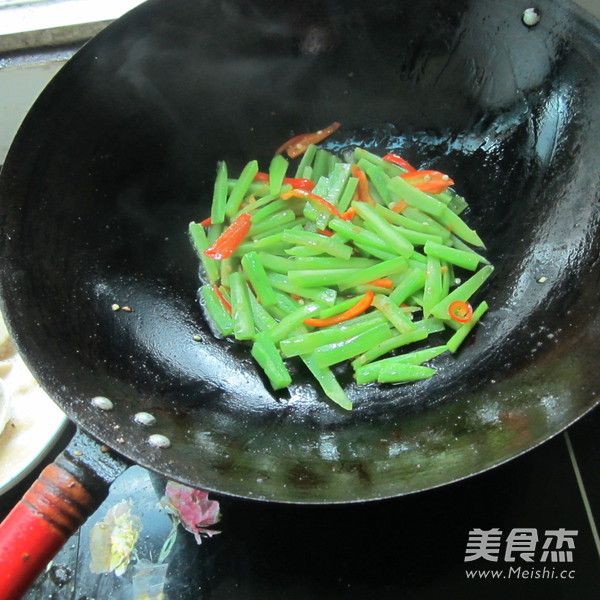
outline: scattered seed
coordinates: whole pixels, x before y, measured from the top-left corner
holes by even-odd
[[[194,335],[192,339],[198,342],[203,341],[203,338],[199,335]]]
[[[118,424],[117,424],[113,426],[113,429],[117,431],[120,430],[121,426]]]
[[[101,410],[105,411],[109,411],[114,409],[114,405],[111,400],[103,396],[97,396],[91,399],[92,405]]]
[[[117,442],[121,444],[125,443],[125,439],[122,437],[121,437],[117,439]]]
[[[134,415],[134,420],[135,422],[145,426],[153,426],[156,422],[156,418],[151,414],[147,412],[139,412]]]
[[[109,448],[107,446],[103,445],[102,445],[100,449],[103,453],[109,452]]]
[[[171,442],[169,438],[161,434],[154,434],[149,436],[148,440],[149,444],[155,447],[160,448],[168,448],[171,446]]]
[[[111,305],[111,309],[114,311],[118,311],[121,308],[119,304],[115,303]]]
[[[122,309],[123,311],[128,312],[132,312],[132,308],[128,306],[123,306]]]
[[[76,449],[73,453],[74,455],[79,457],[83,455],[83,453],[81,451],[77,450]]]
[[[549,279],[545,276],[541,276],[538,280],[537,279],[538,283],[546,283],[548,280]]]

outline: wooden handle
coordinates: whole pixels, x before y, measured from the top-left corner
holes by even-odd
[[[49,562],[72,535],[102,502],[108,493],[110,482],[128,466],[118,459],[103,460],[101,465],[93,463],[96,459],[94,447],[90,453],[90,444],[98,445],[84,434],[77,434],[67,449],[51,464],[46,467],[28,491],[0,525],[0,600],[19,600]],[[83,442],[88,451],[85,455],[79,448]],[[107,461],[114,469],[106,469]]]

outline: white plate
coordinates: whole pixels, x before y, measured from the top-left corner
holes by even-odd
[[[0,322],[0,405],[4,403],[8,412],[8,419],[0,436],[0,494],[4,493],[17,484],[35,468],[52,448],[68,423],[68,419],[62,411],[47,395],[41,388],[14,349],[8,336],[3,334],[2,322]],[[0,407],[0,428],[2,424],[2,411]]]

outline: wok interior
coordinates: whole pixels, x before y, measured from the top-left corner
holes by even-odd
[[[507,460],[558,432],[596,403],[598,386],[592,367],[598,347],[598,155],[598,39],[596,30],[566,3],[540,2],[543,19],[534,30],[523,26],[519,2],[383,2],[371,7],[359,2],[311,2],[289,7],[264,1],[182,2],[176,10],[161,0],[144,5],[112,26],[78,53],[41,96],[19,133],[3,172],[2,298],[19,347],[40,381],[71,417],[98,438],[143,465],[186,483],[242,496],[294,502],[339,502],[386,497],[441,485]],[[187,223],[208,216],[216,162],[225,159],[232,173],[256,157],[264,169],[280,142],[293,134],[316,129],[336,120],[343,126],[325,145],[336,152],[360,144],[376,152],[395,151],[416,164],[450,173],[471,207],[466,217],[488,244],[487,256],[497,268],[484,293],[491,309],[462,353],[436,358],[439,374],[424,382],[403,386],[354,386],[343,368],[339,374],[356,406],[351,415],[328,404],[301,366],[295,365],[291,390],[273,394],[243,346],[212,338],[196,303],[197,263],[186,236]],[[159,422],[152,432],[134,423],[133,415],[141,409],[153,413]],[[146,443],[149,433],[165,433],[174,445],[168,450],[156,450]],[[117,410],[100,414],[88,401],[99,394],[112,398]],[[112,303],[132,306],[132,313],[111,310]]]

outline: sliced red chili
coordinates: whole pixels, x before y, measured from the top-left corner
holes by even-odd
[[[280,154],[285,151],[290,158],[294,158],[304,153],[309,145],[318,143],[326,138],[339,129],[341,125],[339,122],[334,122],[328,126],[315,132],[297,135],[287,141],[276,150],[275,155]]]
[[[228,300],[225,297],[218,285],[213,285],[213,288],[217,296],[223,305],[226,310],[231,314],[232,312],[232,307]]]
[[[204,227],[208,227],[212,224],[212,220],[211,217],[207,217],[207,218],[200,222],[200,224]]]
[[[352,164],[351,171],[352,176],[358,179],[357,190],[358,200],[365,202],[371,205],[375,205],[375,202],[371,196],[369,190],[369,186],[367,177],[365,172],[360,169],[356,164]]]
[[[432,170],[425,170],[420,170],[401,174],[400,177],[411,183],[419,183],[424,181],[435,180],[442,178],[444,174],[438,171]],[[444,177],[448,177],[447,175]]]
[[[465,323],[469,321],[472,317],[473,313],[473,309],[471,305],[467,302],[461,301],[455,301],[450,304],[448,308],[448,312],[451,318],[456,321],[460,323]]]
[[[407,170],[407,171],[412,172],[416,171],[415,167],[414,167],[407,161],[401,157],[392,153],[390,153],[383,156],[383,160],[385,160]]]
[[[309,179],[305,178],[283,178],[283,184],[291,185],[295,188],[300,189],[307,191],[311,191],[315,187],[316,183]],[[254,178],[254,181],[260,182],[264,182],[268,183],[270,179],[269,173],[258,172]]]
[[[394,212],[399,213],[403,212],[406,208],[408,208],[409,204],[402,199],[401,199],[395,203],[390,209]]]
[[[351,220],[355,217],[356,213],[356,211],[354,208],[350,208],[341,214],[341,219],[344,220]]]
[[[371,286],[381,287],[385,288],[390,289],[393,287],[394,283],[391,279],[385,278],[380,278],[367,282],[367,285],[373,285]]]
[[[309,179],[303,178],[285,178],[283,181],[284,184],[292,185],[294,188],[299,189],[306,191],[311,191],[315,187],[316,183]]]
[[[285,142],[275,151],[274,155],[279,155],[288,149],[288,147],[295,145],[293,144],[301,143],[309,134],[300,134],[289,139]]]
[[[208,257],[218,260],[230,257],[241,243],[249,232],[251,224],[251,215],[248,213],[241,213],[221,234],[204,253]]]
[[[404,179],[422,191],[434,194],[441,193],[455,182],[447,175],[438,171],[432,170],[421,170],[402,174],[399,176]]]
[[[318,234],[330,237],[334,235],[334,232],[328,229],[317,229],[316,231]]]
[[[441,193],[454,183],[451,179],[446,182],[440,181],[433,181],[423,182],[416,185],[420,190],[426,193],[433,194],[437,194]]]
[[[356,304],[347,310],[334,316],[323,319],[313,318],[305,319],[303,323],[318,327],[328,326],[348,320],[361,314],[367,310],[371,305],[375,294],[370,290],[365,293],[365,294]]]

